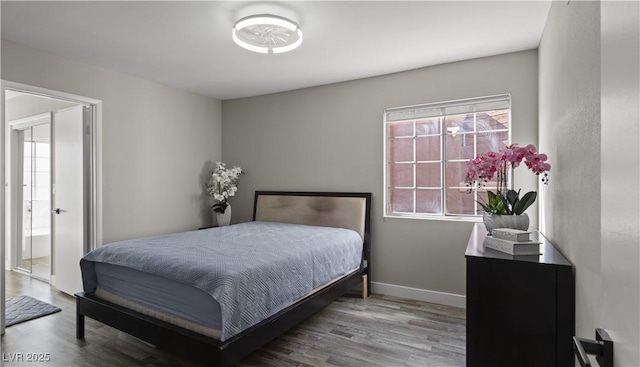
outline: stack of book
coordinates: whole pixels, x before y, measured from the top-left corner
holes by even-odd
[[[492,230],[492,235],[489,235],[485,238],[484,243],[485,248],[490,248],[495,250],[513,255],[540,255],[540,250],[539,246],[541,242],[531,240],[531,232],[521,230],[506,228],[497,228]]]

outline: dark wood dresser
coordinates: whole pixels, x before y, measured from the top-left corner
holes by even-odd
[[[574,358],[572,347],[572,337],[574,333],[575,294],[574,289],[574,267],[554,246],[541,236],[541,255],[511,255],[483,247],[483,241],[487,234],[483,224],[478,222],[472,231],[465,254],[467,265],[467,366],[546,366],[573,366]]]

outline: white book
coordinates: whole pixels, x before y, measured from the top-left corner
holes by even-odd
[[[497,238],[491,236],[487,236],[484,241],[485,248],[488,248],[513,255],[540,255],[540,246],[541,242],[535,241],[523,241],[519,242],[506,240],[505,239]]]
[[[531,232],[516,229],[508,228],[497,228],[492,230],[492,236],[495,238],[499,238],[511,241],[522,242],[529,241],[530,239]]]

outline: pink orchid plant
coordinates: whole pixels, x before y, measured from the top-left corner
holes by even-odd
[[[552,167],[547,161],[547,154],[538,153],[535,146],[530,144],[525,147],[520,147],[515,143],[496,152],[491,151],[479,154],[475,158],[468,162],[468,167],[465,179],[470,192],[474,188],[480,188],[495,177],[497,178],[496,194],[488,190],[488,202],[478,202],[487,213],[506,215],[521,215],[528,207],[534,203],[537,196],[535,191],[528,192],[520,199],[520,190],[516,191],[507,187],[507,172],[516,168],[523,162],[529,170],[542,177],[542,182],[546,184],[548,180],[548,173]]]

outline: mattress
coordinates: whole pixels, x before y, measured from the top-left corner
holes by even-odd
[[[218,302],[208,294],[202,290],[189,285],[126,267],[104,263],[97,263],[95,267],[98,284],[95,295],[110,302],[115,303],[175,324],[179,319],[182,327],[210,336],[220,338],[221,321],[220,306]],[[176,318],[171,320],[170,316]]]
[[[203,298],[200,292],[180,284],[171,284],[162,278],[155,278],[154,282],[162,294],[173,296],[156,298],[155,302],[150,302],[146,295],[149,289],[147,286],[134,285],[140,274],[127,279],[124,293],[119,287],[103,286],[98,286],[94,294],[99,298],[149,316],[219,340],[221,336],[221,324],[220,305],[214,300],[207,297]],[[292,304],[310,296],[358,270],[356,268],[347,273],[334,279],[326,284],[318,287],[308,294],[292,302]],[[100,268],[101,276],[112,271],[122,271],[116,266],[111,267],[109,265]],[[172,295],[180,294],[187,298],[180,299]],[[132,275],[137,271],[129,269],[128,275]],[[158,293],[154,291],[151,298],[155,297]],[[137,292],[129,292],[137,288]],[[143,274],[140,278],[147,278]],[[148,277],[144,283],[148,283]]]
[[[298,299],[359,267],[362,260],[362,239],[357,232],[344,229],[280,223],[250,222],[231,226],[120,242],[104,246],[89,253],[81,261],[85,292],[96,292],[97,296],[122,305],[126,303],[149,312],[200,327],[205,335],[219,334],[219,339],[223,341],[285,308]]]

